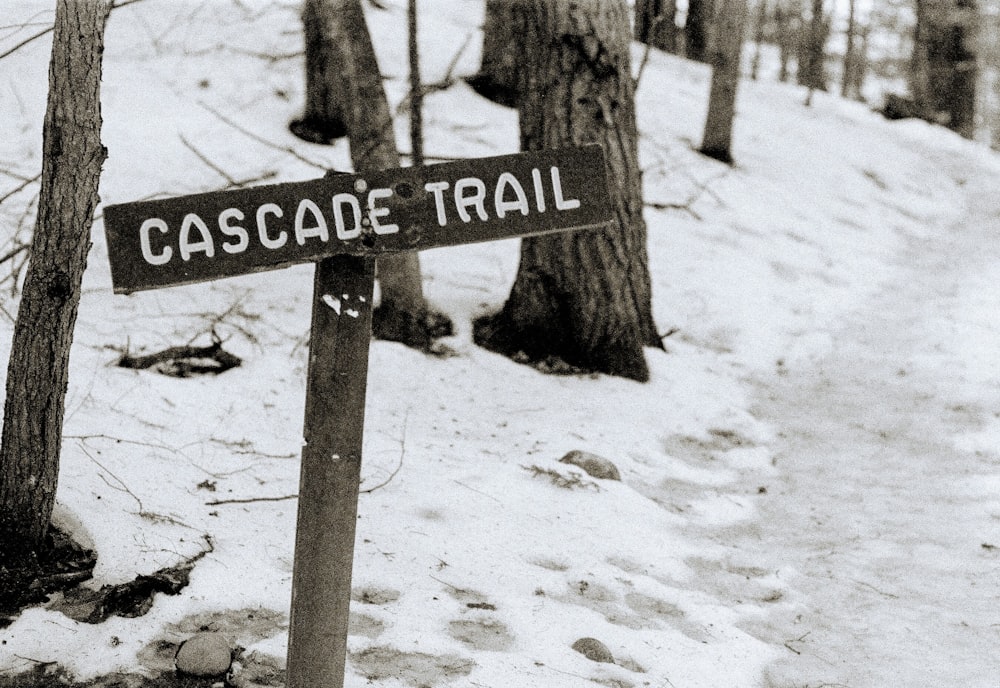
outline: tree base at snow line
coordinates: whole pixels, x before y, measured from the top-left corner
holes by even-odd
[[[728,149],[716,148],[712,147],[708,148],[702,147],[697,151],[701,154],[705,156],[719,161],[728,165],[732,165],[734,161],[733,157]]]
[[[323,120],[316,118],[295,119],[289,123],[289,130],[298,138],[311,143],[323,145],[331,145],[348,134],[345,124],[340,121]]]
[[[415,349],[426,352],[431,352],[434,341],[439,338],[452,335],[454,330],[452,321],[444,314],[425,307],[415,312],[399,308],[391,303],[384,303],[374,310],[372,317],[372,335],[381,340],[398,342]]]
[[[556,330],[537,326],[531,329],[516,326],[502,309],[497,313],[480,317],[473,322],[473,339],[476,344],[486,349],[505,356],[516,362],[528,364],[543,372],[584,375],[598,373],[623,377],[641,382],[649,381],[649,372],[641,345],[636,343],[633,347],[623,342],[609,343],[598,351],[585,352]],[[555,360],[562,364],[553,366]]]
[[[44,603],[50,594],[72,588],[91,577],[97,558],[94,552],[79,545],[67,534],[51,526],[42,552],[0,552],[0,628],[8,626],[20,611],[27,607]]]
[[[478,74],[470,77],[466,80],[469,85],[476,93],[489,100],[504,107],[513,108],[517,107],[518,103],[518,95],[516,89],[498,83],[488,75]]]

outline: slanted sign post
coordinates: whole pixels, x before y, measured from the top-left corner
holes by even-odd
[[[378,255],[607,225],[612,219],[603,150],[597,144],[418,167],[385,170],[365,175],[332,175],[316,180],[109,206],[103,211],[114,292],[126,293],[234,276],[309,261],[316,262],[292,593],[286,685],[290,688],[343,687],[362,444],[375,260]]]

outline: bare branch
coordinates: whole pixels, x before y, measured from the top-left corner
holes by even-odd
[[[229,504],[243,504],[261,502],[271,502],[284,501],[298,498],[298,494],[287,495],[275,497],[264,497],[252,498],[236,499],[214,500],[204,503],[208,506],[213,506]]]
[[[53,25],[48,27],[22,41],[6,51],[0,54],[0,60],[12,54],[26,45],[37,39],[42,37],[53,31]],[[112,6],[112,10],[127,6],[143,0],[121,0]]]
[[[290,147],[280,145],[267,140],[239,125],[202,101],[197,101],[198,105],[212,114],[229,126],[255,141],[271,148],[290,155],[303,162],[309,165],[325,171],[327,166],[306,158]]]

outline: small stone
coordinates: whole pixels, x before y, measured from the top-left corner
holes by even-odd
[[[213,632],[197,633],[181,644],[175,657],[175,666],[178,672],[192,676],[207,677],[213,677],[220,676],[226,673],[230,667],[232,659],[232,652],[228,641],[222,634]]]
[[[559,460],[562,463],[571,464],[583,469],[586,473],[595,478],[620,481],[620,474],[617,468],[610,460],[592,453],[576,450],[572,450]]]
[[[571,647],[575,650],[594,662],[607,663],[615,663],[614,657],[608,647],[600,641],[591,637],[586,637],[576,640]]]

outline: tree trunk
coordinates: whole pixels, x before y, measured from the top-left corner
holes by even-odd
[[[677,53],[676,8],[676,0],[637,0],[635,5],[634,24],[635,38],[639,41],[659,49],[672,53]]]
[[[418,40],[417,0],[408,0],[407,10],[408,28],[409,94],[411,160],[412,166],[420,166],[424,164],[423,148],[423,120],[422,116],[423,102],[423,89],[420,68]]]
[[[685,26],[686,57],[697,61],[706,62],[708,58],[708,52],[712,37],[711,19],[713,12],[713,0],[689,0]]]
[[[841,97],[846,98],[857,97],[851,92],[852,84],[855,82],[854,73],[857,69],[856,64],[857,60],[855,44],[856,22],[856,0],[849,0],[848,5],[848,24],[846,34],[846,42],[841,85]]]
[[[520,266],[508,300],[500,313],[476,321],[476,343],[510,355],[522,353],[535,362],[554,356],[581,368],[642,380],[649,379],[642,346],[662,346],[653,322],[640,175],[637,159],[637,133],[629,52],[630,36],[628,10],[623,0],[578,0],[573,3],[525,0],[528,15],[524,26],[526,83],[519,112],[522,151],[596,142],[605,147],[615,220],[609,228],[522,239]]]
[[[977,70],[975,44],[978,22],[978,13],[973,0],[918,0],[913,60],[911,70],[911,93],[916,108],[924,118],[941,123],[967,138],[973,138],[976,91],[975,86]]]
[[[340,74],[335,70],[341,46],[335,42],[335,37],[327,30],[332,10],[329,0],[304,0],[302,12],[305,45],[306,101],[302,118],[292,122],[289,127],[295,135],[309,142],[328,145],[347,134],[346,117],[343,106],[345,101]]]
[[[792,55],[796,52],[797,37],[798,33],[797,24],[800,19],[794,16],[790,8],[786,6],[787,0],[779,0],[775,10],[775,17],[779,48],[779,81],[785,83],[790,79],[789,67]]]
[[[762,47],[764,42],[766,25],[768,12],[768,4],[767,0],[758,0],[756,20],[755,24],[754,39],[755,44],[754,55],[752,60],[750,78],[755,81],[758,79],[760,66],[762,58]]]
[[[721,0],[716,22],[718,29],[710,54],[713,71],[707,117],[703,141],[700,152],[728,164],[732,162],[731,148],[736,96],[739,79],[740,61],[747,11],[746,0]]]
[[[519,29],[523,12],[522,0],[486,0],[481,64],[478,74],[468,80],[477,93],[496,103],[509,107],[516,107],[518,103],[518,91],[523,61],[521,42],[522,38]]]
[[[823,13],[823,0],[813,0],[810,20],[805,42],[803,58],[799,63],[802,65],[800,83],[808,88],[811,96],[813,90],[825,91],[827,87],[824,65],[826,40],[830,26]]]
[[[327,56],[327,71],[340,85],[336,90],[341,98],[344,119],[354,171],[358,173],[400,167],[400,159],[395,143],[392,119],[378,64],[360,0],[308,0],[314,5],[317,29],[332,50]],[[379,258],[378,275],[382,302],[373,316],[374,334],[382,338],[399,341],[418,348],[427,348],[433,336],[450,332],[450,324],[441,316],[430,313],[423,295],[420,264],[417,253],[412,252]]]
[[[14,331],[7,381],[0,459],[0,554],[39,550],[45,541],[53,508],[57,484],[70,351],[80,297],[81,282],[90,246],[90,231],[97,203],[100,172],[107,153],[101,142],[100,88],[104,29],[111,6],[111,1],[83,0],[57,0],[49,78],[49,93],[43,131],[43,163],[37,222],[31,246],[30,261]]]

